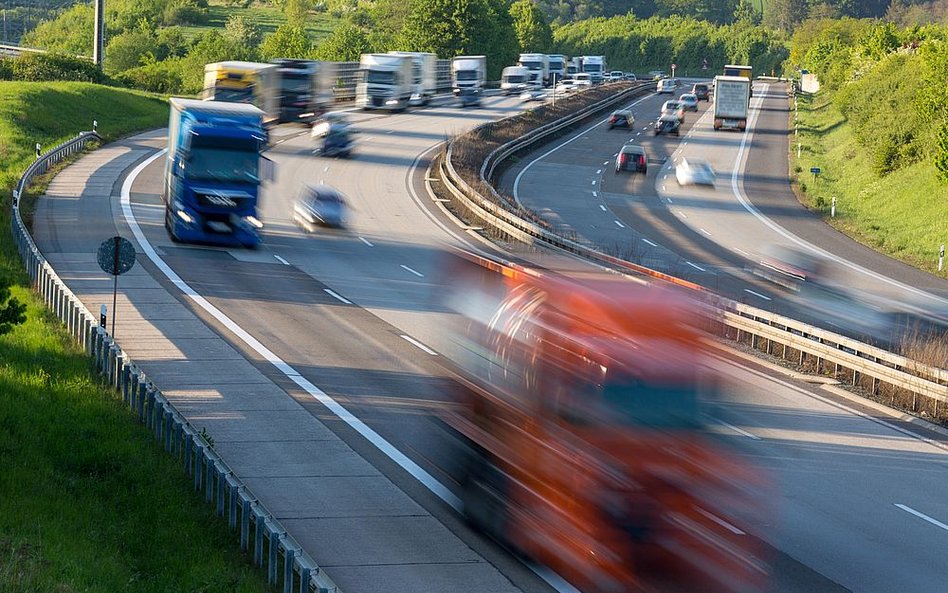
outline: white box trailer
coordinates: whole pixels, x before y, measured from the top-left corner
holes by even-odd
[[[748,115],[751,81],[743,76],[715,76],[714,81],[713,126],[715,130],[724,129],[745,130]]]
[[[407,56],[412,59],[413,67],[412,95],[410,101],[411,105],[427,105],[437,92],[437,54],[425,52],[414,52],[392,51],[389,54]]]

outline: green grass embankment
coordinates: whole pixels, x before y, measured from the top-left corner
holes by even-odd
[[[939,246],[948,242],[948,184],[938,180],[937,172],[929,158],[881,177],[873,172],[871,155],[859,145],[844,116],[835,107],[825,92],[811,96],[798,94],[799,135],[791,138],[791,172],[797,183],[798,195],[803,203],[822,214],[828,223],[864,244],[926,271],[948,278],[948,269],[937,272]],[[832,196],[837,198],[836,218],[830,218]],[[809,172],[812,167],[820,167],[821,173],[816,178]],[[797,142],[802,143],[802,157],[797,159]]]
[[[107,139],[166,125],[168,108],[162,100],[145,94],[81,83],[0,83],[0,174],[3,186],[0,214],[0,275],[14,282],[10,292],[27,306],[27,321],[0,338],[0,592],[190,592],[267,592],[264,576],[238,550],[237,540],[201,497],[193,494],[191,481],[108,389],[93,376],[90,361],[30,289],[10,234],[10,192],[13,182],[33,159],[35,142],[50,148],[99,120],[99,130]]]
[[[272,33],[280,26],[288,22],[282,9],[266,4],[254,4],[244,7],[215,2],[210,2],[208,8],[207,20],[201,25],[187,25],[181,26],[182,32],[189,38],[194,38],[203,32],[212,29],[223,30],[231,16],[242,16],[246,22],[254,24],[263,36]],[[327,12],[310,13],[303,26],[309,38],[316,45],[326,37],[342,22],[341,18],[333,16]]]

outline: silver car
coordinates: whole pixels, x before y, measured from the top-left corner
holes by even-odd
[[[683,158],[677,166],[675,173],[679,185],[708,185],[713,187],[715,185],[716,175],[713,169],[708,162],[700,159],[688,158]]]
[[[347,203],[340,192],[328,186],[322,185],[304,185],[301,189],[298,197],[294,205],[293,220],[308,232],[314,232],[318,226],[341,228],[345,226],[348,209]]]

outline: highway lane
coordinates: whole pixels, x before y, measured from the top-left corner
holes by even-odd
[[[133,184],[133,210],[162,257],[199,292],[319,387],[334,397],[438,479],[448,482],[451,474],[442,466],[448,452],[439,449],[438,426],[431,421],[430,411],[443,403],[447,379],[435,356],[417,345],[451,355],[444,330],[445,312],[432,295],[437,292],[437,245],[458,239],[437,209],[419,208],[425,199],[415,188],[424,168],[416,169],[416,180],[408,179],[403,168],[448,129],[460,127],[453,111],[446,110],[396,116],[365,116],[358,125],[364,129],[359,149],[371,166],[354,161],[325,161],[308,156],[309,139],[292,137],[271,151],[280,168],[280,183],[268,189],[263,206],[268,229],[264,247],[255,252],[172,245],[164,234],[156,194],[160,178],[159,166],[146,167]],[[413,496],[523,590],[542,590],[544,585],[515,562],[464,528],[453,514],[347,426],[327,415],[322,407],[311,402],[306,407]],[[299,182],[322,179],[344,190],[355,203],[353,226],[346,232],[326,232],[307,238],[290,224],[288,205]],[[779,590],[834,591],[840,588],[783,554],[776,559],[787,571]],[[766,404],[758,411],[735,404],[727,417],[735,428],[749,432],[769,420]],[[786,388],[762,377],[748,376],[747,381],[760,381],[755,392],[783,394]],[[905,434],[885,434],[875,443],[880,450],[893,441],[916,442]],[[209,323],[240,346],[251,360],[261,359],[211,318]],[[802,430],[812,440],[826,438],[827,428],[819,424]],[[292,392],[299,392],[264,363],[259,367]],[[748,388],[740,387],[730,394],[741,399]],[[797,416],[784,413],[780,417],[793,425]],[[748,438],[734,431],[734,440]],[[808,396],[793,393],[790,400]],[[774,432],[764,438],[778,440]],[[348,306],[340,297],[358,306]]]
[[[771,186],[764,207],[770,214],[781,208],[782,219],[806,220],[802,207],[775,203],[777,192],[789,193],[787,183],[774,172],[786,166],[786,111],[771,106],[787,99],[765,89],[755,93],[753,120],[761,134],[748,140],[747,160],[737,158],[742,135],[709,131],[708,113],[689,114],[681,141],[663,136],[657,138],[641,127],[630,136],[606,130],[602,125],[588,128],[523,157],[504,177],[504,184],[527,206],[545,215],[556,227],[602,249],[703,284],[739,299],[763,303],[779,297],[771,286],[744,272],[744,266],[767,234],[759,229],[760,222],[718,185],[717,190],[678,188],[671,167],[683,154],[708,158],[726,181],[737,171],[739,180],[752,179],[755,193],[762,184]],[[776,402],[764,391],[749,398],[768,411],[743,404],[734,408],[751,414],[733,425],[748,433],[756,458],[773,470],[781,497],[780,523],[766,540],[839,584],[856,591],[917,590],[936,591],[943,588],[943,573],[930,569],[933,558],[922,559],[905,549],[908,542],[928,550],[945,544],[943,529],[919,530],[901,521],[906,510],[895,506],[904,496],[919,496],[944,519],[946,506],[938,502],[946,469],[942,451],[924,446],[907,453],[884,436],[867,445],[861,436],[876,433],[866,418],[839,416],[840,422],[814,422],[826,412],[823,402],[780,391]],[[645,144],[652,160],[665,163],[664,167],[652,167],[647,176],[613,174],[606,164],[627,139]],[[656,114],[663,97],[654,97],[633,107],[640,121]],[[792,302],[781,301],[781,310],[797,316],[801,310]],[[759,422],[769,436],[757,435],[751,427]],[[828,445],[859,453],[836,455]],[[767,426],[779,418],[779,429]],[[819,236],[810,225],[810,238]],[[803,435],[812,429],[819,437]],[[847,423],[863,428],[843,428]]]

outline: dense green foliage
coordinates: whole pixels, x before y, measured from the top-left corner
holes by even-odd
[[[871,157],[872,167],[876,174],[883,175],[922,161],[938,167],[948,159],[940,134],[948,124],[948,96],[945,91],[948,74],[948,27],[929,26],[900,29],[889,23],[850,19],[833,20],[823,19],[808,22],[796,31],[791,42],[790,61],[815,73],[837,109],[847,120],[857,141]],[[943,172],[943,178],[948,181],[948,172]]]
[[[708,74],[717,72],[727,63],[751,64],[759,72],[779,71],[788,54],[785,42],[781,35],[745,21],[733,25],[717,26],[707,22],[678,17],[638,19],[632,16],[621,16],[608,19],[590,19],[555,29],[554,46],[559,53],[570,55],[607,55],[610,59],[610,65],[619,69],[642,71],[655,68],[667,70],[674,62],[681,73],[700,73],[704,59],[708,61]]]

